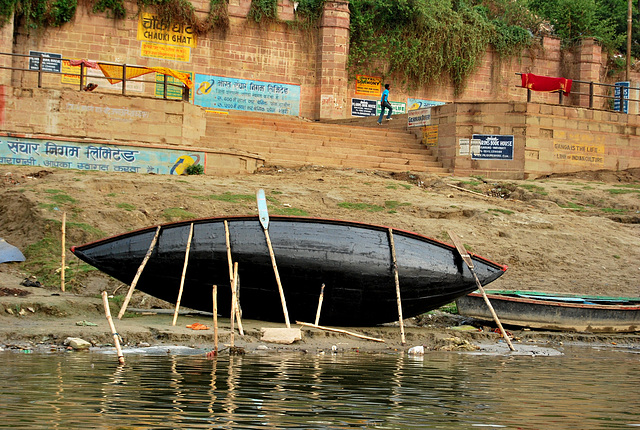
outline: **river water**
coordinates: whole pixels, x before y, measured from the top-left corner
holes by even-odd
[[[242,356],[222,355],[213,360],[205,359],[203,351],[174,347],[153,349],[125,351],[126,366],[118,366],[114,354],[102,352],[38,353],[0,352],[0,428],[70,428],[121,429],[173,428],[312,429],[340,428],[385,429],[429,428],[454,429],[483,428],[560,429],[621,429],[640,428],[640,350],[619,350],[584,347],[564,349],[561,356],[486,355],[469,353],[429,352],[420,358],[403,354],[365,354],[353,352],[336,354],[270,353],[253,353]]]

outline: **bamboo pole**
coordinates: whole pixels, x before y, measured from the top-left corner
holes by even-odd
[[[218,310],[217,297],[217,285],[214,284],[212,289],[213,309],[213,315],[214,337],[214,348],[216,355],[218,351],[218,321],[217,314]]]
[[[61,236],[62,234],[61,243],[62,250],[61,253],[61,291],[65,293],[65,274],[66,252],[66,212],[63,212],[62,217]]]
[[[275,257],[270,238],[269,234],[268,229],[264,229],[264,231],[273,268],[281,300],[285,322],[287,328],[291,328],[289,316],[284,293],[276,262]]]
[[[406,344],[405,332],[404,328],[402,306],[400,288],[399,281],[399,277],[395,247],[392,228],[389,228],[388,231],[389,235],[389,239],[392,257],[392,261],[394,273],[395,281],[396,292],[398,313],[399,317],[399,322],[401,334],[401,344],[404,345]]]
[[[177,321],[180,304],[181,299],[183,291],[184,284],[187,266],[188,264],[189,255],[193,233],[193,223],[191,223],[190,228],[185,254],[184,264],[181,279],[179,291],[173,318],[172,325],[175,326]]]
[[[224,220],[225,234],[227,253],[229,272],[230,284],[234,282],[233,264],[231,252],[230,241],[230,236],[228,224],[227,220]],[[244,336],[244,332],[241,317],[238,297],[237,296],[237,290],[236,292],[232,292],[232,294],[235,298],[235,317],[238,323],[238,329],[241,336]],[[236,282],[236,290],[239,282]]]
[[[119,336],[114,325],[110,310],[107,293],[108,292],[104,291],[102,293],[103,306],[104,304],[106,318],[108,322],[111,332],[113,336],[115,346],[118,359],[120,366],[125,364],[124,356],[120,345]]]
[[[317,311],[315,321],[315,325],[318,325],[323,301],[324,292],[325,284],[323,283],[321,287],[321,291],[320,293]]]
[[[231,332],[230,339],[230,345],[233,349],[234,345],[234,340],[235,336],[234,329],[235,314],[237,301],[236,299],[236,295],[235,291],[238,273],[238,265],[237,261],[234,265],[233,275],[233,279],[231,287],[232,291],[231,311],[230,320],[230,328]]]
[[[333,328],[329,327],[321,326],[314,324],[296,321],[296,325],[297,324],[322,330],[340,333],[345,334],[359,338],[383,343],[385,342],[383,339],[375,338],[360,334],[340,329]]]
[[[460,255],[467,266],[470,270],[475,280],[476,284],[482,295],[487,306],[492,314],[493,318],[508,346],[511,351],[515,351],[515,350],[495,311],[488,298],[485,291],[480,282],[475,271],[474,263],[469,254],[464,247],[464,246],[459,237],[453,231],[448,231],[448,233]]]
[[[147,263],[156,244],[159,234],[161,228],[162,227],[158,226],[145,256],[134,277],[118,315],[118,319],[121,319],[124,314],[125,313],[133,293],[141,275],[143,270]]]

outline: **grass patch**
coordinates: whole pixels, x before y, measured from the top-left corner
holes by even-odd
[[[131,211],[136,209],[137,208],[133,205],[129,203],[122,202],[122,203],[115,204],[117,208],[126,210],[127,211]]]
[[[387,189],[391,189],[395,190],[397,189],[397,185],[393,184],[395,185],[387,185],[386,187]]]
[[[519,187],[523,188],[533,193],[541,195],[546,195],[548,194],[544,189],[543,187],[533,184],[520,184]]]
[[[622,258],[618,255],[613,255],[613,258],[618,259]]]
[[[176,219],[181,220],[185,220],[189,219],[196,218],[196,215],[182,208],[168,208],[163,211],[163,217],[168,220],[172,221]]]
[[[514,212],[509,210],[498,208],[491,208],[487,210],[489,211],[487,212],[496,212],[508,215],[512,215]]]
[[[601,208],[601,212],[602,211],[606,213],[617,214],[621,214],[625,213],[625,210],[623,209],[609,208]]]
[[[385,208],[381,206],[372,204],[364,203],[341,202],[337,205],[342,208],[354,210],[364,210],[370,212],[379,212],[384,210]]]
[[[586,209],[582,206],[572,202],[568,202],[567,204],[559,204],[559,206],[566,209],[570,209],[580,211],[586,211]]]
[[[60,274],[55,272],[60,268],[61,262],[61,243],[60,239],[48,233],[43,239],[26,247],[24,251],[26,261],[21,265],[24,269],[37,277],[40,282],[47,286],[60,286]],[[73,280],[81,274],[92,271],[98,270],[88,264],[84,263],[72,264],[65,270],[65,283],[71,288],[74,283]]]
[[[458,314],[458,310],[457,305],[455,302],[451,302],[451,303],[444,305],[439,308],[440,311],[452,314]]]
[[[401,206],[411,206],[411,203],[405,202],[392,201],[394,200],[390,201],[385,201],[385,208],[393,210]]]
[[[305,211],[301,209],[295,208],[281,207],[277,207],[279,208],[269,208],[269,213],[275,215],[299,216],[309,216],[308,212]]]
[[[46,189],[45,192],[52,195],[48,197],[48,198],[58,204],[72,204],[76,203],[76,200],[62,191],[63,190],[51,189]]]
[[[229,192],[226,192],[222,194],[218,194],[208,195],[208,199],[226,202],[231,203],[240,203],[257,200],[255,195],[237,194],[233,194]]]
[[[109,193],[105,196],[110,197],[116,197],[117,195],[117,193]]]
[[[607,189],[606,191],[613,195],[627,194],[634,193],[640,193],[640,189],[630,188],[617,188],[615,189]]]
[[[399,185],[408,190],[412,188],[412,185],[410,184],[399,184]]]

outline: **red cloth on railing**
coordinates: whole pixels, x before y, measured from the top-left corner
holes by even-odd
[[[97,62],[91,61],[84,59],[78,60],[70,59],[69,62],[71,66],[79,66],[82,64],[89,68],[98,69],[98,65]]]
[[[522,83],[522,87],[535,91],[545,91],[549,92],[558,91],[562,91],[565,95],[569,95],[572,85],[572,81],[571,79],[540,76],[529,73],[525,73],[521,75]]]

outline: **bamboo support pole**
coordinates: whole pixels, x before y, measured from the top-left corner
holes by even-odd
[[[230,241],[230,236],[228,224],[227,220],[224,220],[225,234],[227,253],[229,272],[230,283],[233,284],[234,280],[233,264],[231,252]],[[235,281],[235,291],[231,293],[235,298],[235,317],[238,323],[238,328],[240,336],[244,336],[244,332],[241,317],[238,297],[237,296],[237,290],[239,283]]]
[[[325,286],[324,282],[321,287],[321,290],[317,309],[315,321],[315,325],[318,325],[322,307],[324,292]]]
[[[114,325],[110,310],[107,293],[108,292],[104,291],[102,293],[103,306],[104,304],[106,318],[108,322],[111,332],[113,336],[115,346],[118,359],[120,366],[125,364],[124,356],[120,345],[119,336]]]
[[[125,313],[133,293],[141,275],[143,270],[147,263],[156,244],[159,234],[161,228],[162,227],[158,226],[145,256],[134,277],[118,315],[118,319],[121,319],[124,314]]]
[[[466,250],[460,238],[452,231],[448,231],[448,234],[452,240],[458,252],[465,263],[470,270],[475,280],[475,282],[483,297],[485,302],[491,313],[493,318],[508,346],[511,351],[515,351],[515,350],[494,309],[489,300],[483,287],[482,286],[480,281],[477,276],[472,258]]]
[[[394,241],[393,232],[390,227],[388,230],[389,235],[389,239],[392,257],[392,261],[394,273],[395,281],[396,292],[398,313],[399,317],[399,322],[401,334],[401,344],[404,345],[406,344],[405,332],[404,328],[402,306],[400,289],[398,268]]]
[[[193,233],[193,223],[191,223],[190,228],[185,254],[184,264],[181,279],[180,286],[176,303],[176,307],[174,313],[172,324],[174,327],[176,324],[183,290],[187,267],[188,263],[189,255]]]
[[[282,305],[285,322],[287,328],[291,328],[290,321],[283,289],[277,266],[269,234],[266,228],[264,230],[269,252],[270,255],[275,276],[278,287]]]
[[[359,338],[383,343],[386,342],[382,339],[371,337],[364,335],[344,330],[329,327],[321,326],[314,324],[296,321],[296,325],[297,324],[322,330],[345,334]]]
[[[218,311],[217,296],[217,285],[214,284],[212,289],[213,309],[213,315],[214,337],[214,349],[217,355],[218,349],[218,320],[217,315]]]
[[[66,212],[63,212],[62,216],[61,237],[61,249],[62,247],[61,254],[61,291],[65,293],[65,276],[66,254]]]
[[[237,280],[238,272],[238,262],[234,263],[233,279],[231,287],[232,291],[231,307],[230,324],[230,332],[231,330],[230,339],[230,345],[233,349],[234,345],[234,325],[236,306],[237,303],[235,290]]]

